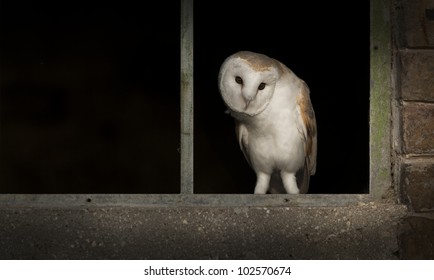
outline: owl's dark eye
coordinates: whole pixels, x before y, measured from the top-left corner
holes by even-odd
[[[266,84],[265,83],[261,83],[258,87],[258,90],[263,90],[265,88]]]
[[[243,81],[241,77],[237,76],[235,78],[236,83],[242,85],[243,83]]]

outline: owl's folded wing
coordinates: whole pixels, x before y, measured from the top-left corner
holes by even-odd
[[[244,125],[237,121],[235,121],[236,135],[241,149],[249,165],[252,167],[252,166],[249,154],[248,143],[248,133],[246,128]]]
[[[308,87],[306,83],[302,81],[300,91],[297,97],[297,102],[301,119],[301,124],[302,128],[301,130],[302,136],[305,141],[305,152],[310,175],[314,175],[316,171],[317,145],[317,128],[315,114],[311,103],[310,96],[310,92]]]

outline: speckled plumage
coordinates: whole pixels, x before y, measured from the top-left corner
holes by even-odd
[[[241,51],[229,56],[223,63],[220,69],[218,80],[221,95],[235,121],[236,133],[240,147],[249,164],[256,173],[257,179],[254,193],[259,194],[284,192],[293,194],[306,193],[309,187],[309,178],[316,172],[317,136],[315,114],[311,103],[309,89],[305,82],[296,76],[290,69],[280,62],[263,54],[245,51]]]

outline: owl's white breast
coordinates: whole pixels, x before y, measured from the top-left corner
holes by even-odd
[[[276,84],[276,90],[270,103],[264,112],[256,116],[243,121],[247,131],[249,156],[254,170],[269,173],[278,170],[284,170],[290,172],[295,172],[304,165],[304,144],[296,124],[299,119],[297,115],[296,100],[296,95],[297,89],[295,84],[286,82]]]

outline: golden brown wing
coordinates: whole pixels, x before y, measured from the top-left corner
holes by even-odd
[[[305,142],[305,151],[307,162],[307,166],[309,170],[309,175],[314,175],[316,171],[317,145],[317,128],[315,114],[311,103],[310,96],[310,92],[308,87],[306,83],[302,81],[301,90],[297,98],[297,103],[299,107],[300,111],[301,118],[305,129],[303,131]]]

